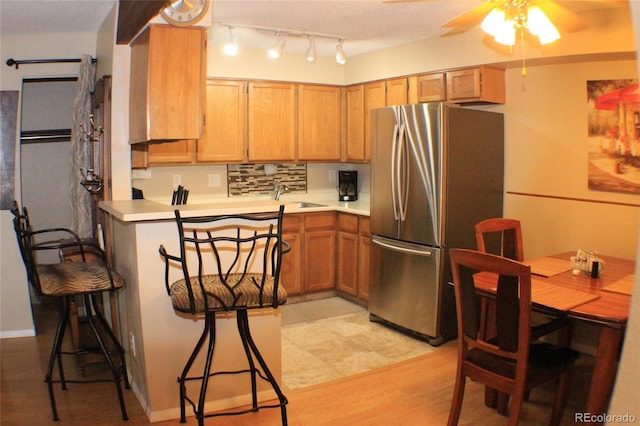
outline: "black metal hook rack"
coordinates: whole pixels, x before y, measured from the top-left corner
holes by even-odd
[[[19,65],[30,64],[53,63],[79,63],[83,60],[79,58],[59,59],[39,59],[21,60],[17,60],[13,58],[9,58],[6,62],[6,66],[15,66],[15,70],[19,68]],[[96,63],[98,59],[92,58],[92,63]]]

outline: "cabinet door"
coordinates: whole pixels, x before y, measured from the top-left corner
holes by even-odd
[[[408,103],[408,78],[399,78],[386,81],[386,94],[385,101],[387,106],[403,105]]]
[[[302,229],[303,219],[303,215],[299,214],[286,214],[283,219],[283,223],[282,238],[291,246],[291,250],[287,253],[283,255],[281,267],[280,283],[287,291],[288,295],[298,295],[303,293],[302,277],[303,253]]]
[[[203,137],[197,143],[196,157],[198,162],[242,162],[244,158],[246,139],[246,109],[245,82],[239,81],[215,80],[207,80],[206,87],[206,111]]]
[[[340,88],[335,86],[309,85],[299,85],[298,90],[298,160],[340,160],[341,146],[341,103]]]
[[[260,82],[250,82],[248,89],[248,161],[294,161],[296,157],[296,86],[288,83]]]
[[[338,218],[337,254],[337,289],[353,296],[358,296],[358,271],[359,267],[358,262],[359,258],[358,253],[358,217],[354,215],[339,213]]]
[[[358,298],[367,302],[369,298],[370,264],[371,241],[370,226],[370,218],[360,216],[359,221],[358,252]]]
[[[347,111],[346,140],[346,152],[345,156],[347,161],[365,161],[365,140],[364,131],[365,127],[364,120],[364,85],[354,85],[346,88],[346,107]]]
[[[206,34],[204,27],[173,27],[157,25],[151,25],[131,43],[130,106],[130,143],[159,140],[199,139],[202,135],[202,125],[204,109],[204,88],[206,56],[205,46]]]
[[[148,165],[153,165],[188,164],[193,162],[195,157],[195,140],[179,140],[181,141],[158,143],[152,143],[148,145],[148,154],[147,152]]]
[[[445,73],[439,72],[441,73],[432,73],[420,75],[417,78],[417,82],[418,102],[423,102],[442,101],[446,100],[446,82]]]
[[[146,145],[131,145],[131,165],[132,169],[139,168],[145,168],[148,166],[147,149]]]
[[[504,69],[482,66],[472,68],[450,71],[446,73],[447,87],[447,96],[448,100],[458,102],[480,102],[501,103],[505,103],[505,92]]]
[[[365,150],[365,161],[370,161],[371,157],[371,111],[372,109],[386,106],[385,85],[384,81],[376,82],[364,84],[364,126],[365,142],[364,146]]]
[[[310,213],[304,215],[304,280],[306,292],[314,292],[326,290],[331,290],[335,288],[335,258],[336,252],[335,247],[336,243],[335,238],[335,213]]]

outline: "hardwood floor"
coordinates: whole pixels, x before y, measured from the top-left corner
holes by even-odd
[[[449,342],[434,352],[384,368],[331,382],[287,392],[289,424],[295,426],[307,425],[312,426],[442,425],[446,424],[453,387],[456,364],[456,342]],[[39,331],[38,337],[7,339],[0,340],[1,363],[0,420],[1,425],[33,425],[53,424],[46,386],[43,380],[57,313],[45,305],[45,309],[38,309],[36,320]],[[101,425],[122,424],[114,385],[110,383],[71,385],[65,393],[56,387],[60,425]],[[481,385],[468,381],[460,425],[504,425],[507,419],[483,405],[484,392]],[[573,425],[574,413],[584,407],[593,361],[592,357],[583,355],[576,366],[570,400],[563,419],[563,425]],[[550,412],[554,385],[533,390],[523,409],[521,425],[545,425]],[[280,414],[278,409],[266,409],[259,412],[238,416],[212,418],[205,422],[210,425],[267,426],[280,424]],[[127,409],[130,419],[127,424],[137,425],[150,424],[132,391],[125,391]],[[178,420],[157,423],[157,425],[180,425]],[[191,416],[186,424],[198,424]]]

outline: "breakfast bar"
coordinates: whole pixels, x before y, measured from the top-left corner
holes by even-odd
[[[178,385],[176,380],[202,330],[201,318],[193,317],[193,321],[185,321],[185,314],[174,311],[165,289],[164,264],[157,247],[164,245],[168,252],[179,252],[179,242],[174,210],[178,208],[182,217],[211,216],[233,213],[276,212],[283,203],[286,213],[342,210],[358,212],[358,203],[316,203],[262,199],[234,200],[224,199],[217,202],[201,203],[173,206],[147,200],[103,201],[99,207],[108,215],[111,230],[110,234],[114,266],[125,278],[127,285],[118,298],[119,335],[125,349],[133,390],[151,422],[180,418]],[[257,310],[250,313],[249,318],[256,342],[276,379],[281,377],[280,316],[279,310]],[[214,381],[207,396],[207,411],[217,411],[250,403],[250,387],[239,377],[222,376]],[[237,333],[235,316],[218,320],[215,361],[218,370],[236,370],[243,357],[238,356],[243,350]],[[259,398],[265,400],[277,397],[273,391],[259,387]],[[179,279],[180,270],[170,271],[169,282]]]

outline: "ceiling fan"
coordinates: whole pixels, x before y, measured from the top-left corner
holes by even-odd
[[[498,17],[502,17],[502,21],[514,27],[516,33],[520,30],[526,29],[531,31],[530,25],[538,26],[538,19],[543,15],[550,24],[562,33],[579,31],[587,27],[586,21],[576,13],[561,4],[580,3],[597,3],[620,4],[627,3],[627,0],[585,0],[576,2],[575,0],[489,0],[443,24],[443,28],[451,28],[458,32],[464,31],[472,27],[484,24],[489,27],[499,24],[499,20],[494,20]],[[386,0],[385,3],[420,2],[439,0]],[[546,38],[542,38],[541,43],[549,42]],[[529,16],[533,11],[533,17]],[[503,15],[499,16],[501,11]]]
[[[451,34],[463,32],[474,26],[480,25],[483,31],[492,36],[497,43],[512,47],[516,44],[518,36],[523,44],[525,37],[536,36],[540,43],[544,45],[560,38],[562,33],[574,32],[587,28],[587,22],[576,13],[560,4],[573,2],[565,0],[489,0],[443,24],[442,27],[452,29]],[[585,0],[579,3],[595,2],[599,3],[618,4],[626,3],[628,0]],[[386,0],[386,3],[436,1],[438,0]],[[525,70],[523,57],[523,75],[527,75]]]

